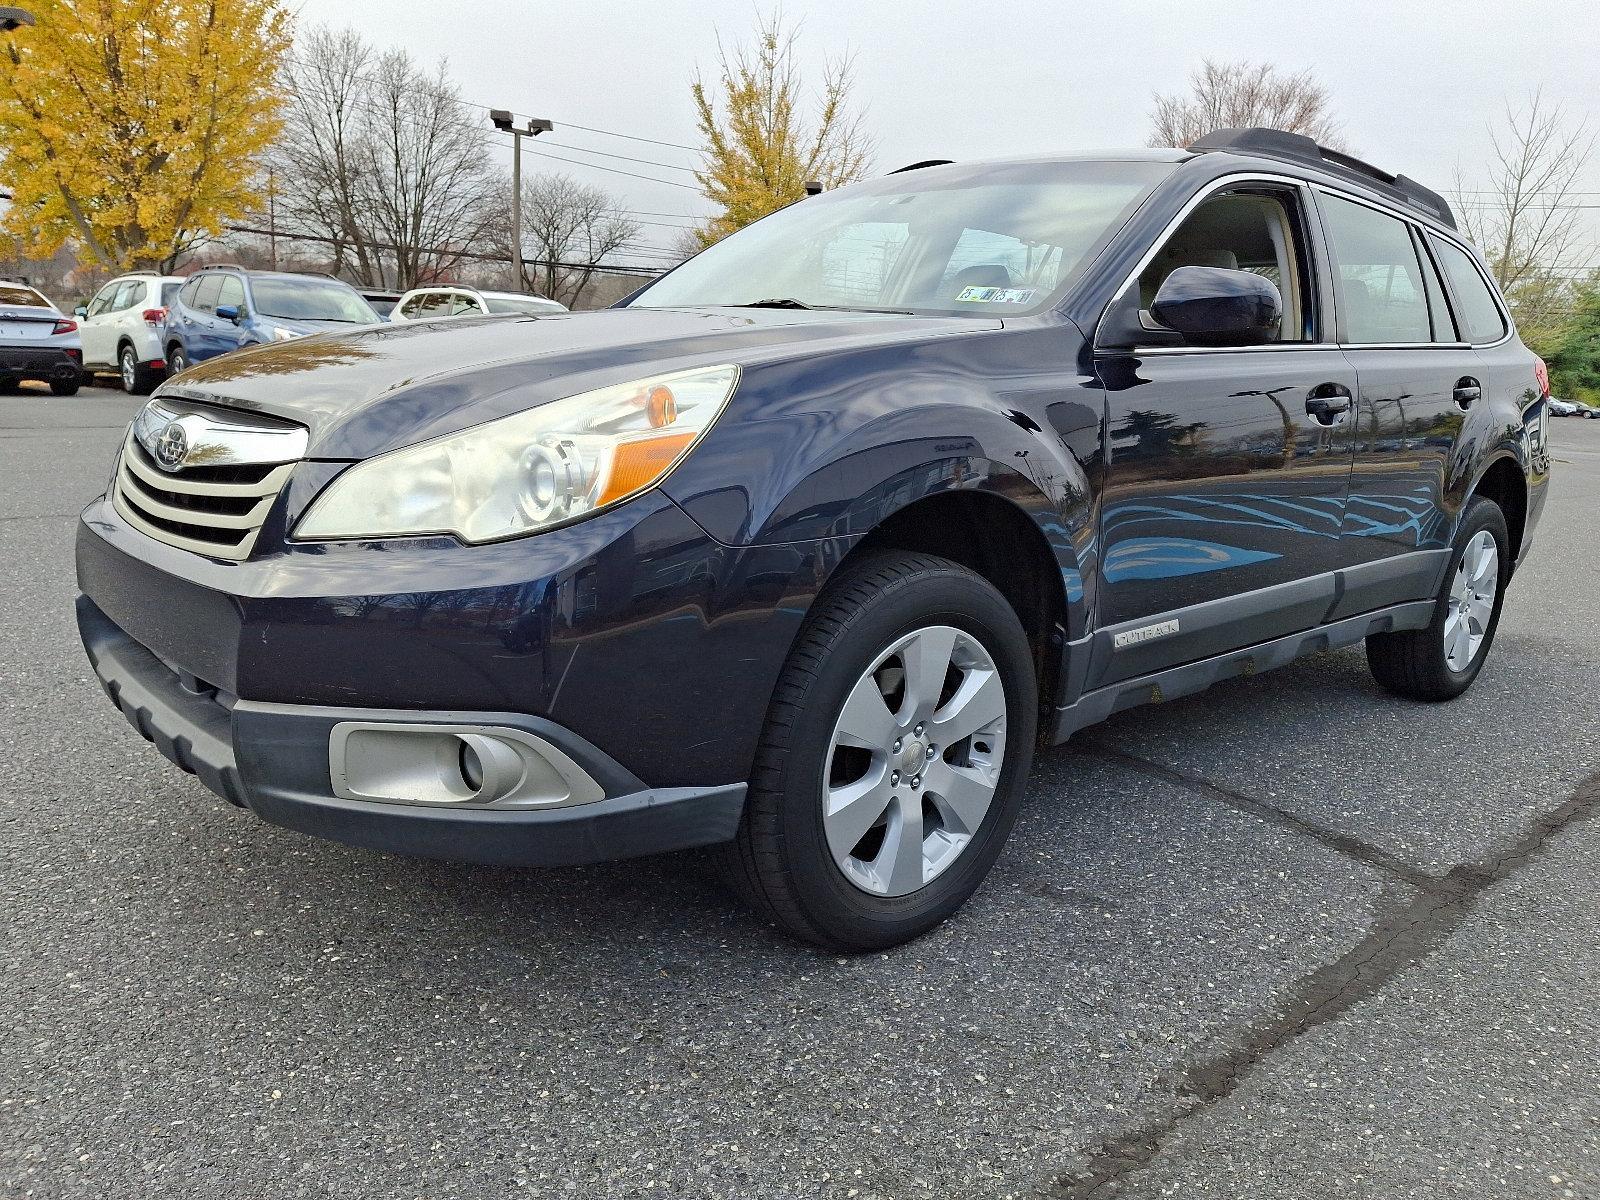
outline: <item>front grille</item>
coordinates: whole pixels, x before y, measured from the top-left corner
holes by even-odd
[[[149,536],[181,548],[221,558],[241,560],[249,556],[266,515],[294,467],[295,463],[202,465],[171,472],[162,471],[131,430],[123,447],[114,490],[114,504],[123,518]]]

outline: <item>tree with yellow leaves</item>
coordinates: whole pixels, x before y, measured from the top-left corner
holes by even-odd
[[[164,266],[185,249],[253,209],[257,196],[256,156],[277,136],[279,97],[273,84],[289,44],[289,17],[276,0],[88,0],[33,0],[36,26],[0,38],[0,179],[14,194],[5,225],[31,255],[48,255],[70,238],[106,270]]]
[[[813,120],[808,121],[796,52],[797,32],[785,30],[779,16],[760,20],[755,50],[737,49],[731,54],[719,43],[719,98],[698,74],[692,86],[698,129],[706,144],[703,169],[695,175],[708,198],[722,207],[723,212],[694,234],[704,246],[804,196],[806,182],[815,181],[829,188],[861,178],[869,164],[873,146],[851,101],[853,78],[848,58],[826,64]]]

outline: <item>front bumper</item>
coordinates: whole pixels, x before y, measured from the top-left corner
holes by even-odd
[[[242,701],[173,669],[109,618],[87,595],[78,597],[77,616],[83,642],[103,688],[133,726],[166,757],[222,797],[277,825],[371,849],[425,857],[498,865],[565,865],[623,858],[718,843],[734,836],[742,811],[746,786],[650,788],[582,738],[545,719],[506,713],[429,714],[430,720],[522,729],[559,748],[604,788],[604,799],[560,808],[503,810],[351,800],[336,796],[328,760],[333,727],[351,721],[400,723],[417,719],[416,712]]]

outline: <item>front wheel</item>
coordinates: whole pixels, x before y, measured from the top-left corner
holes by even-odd
[[[793,935],[836,950],[879,950],[920,935],[950,916],[977,889],[999,854],[1018,813],[1037,728],[1037,686],[1029,642],[1014,609],[990,583],[955,563],[929,556],[897,553],[870,557],[829,586],[813,608],[776,687],[757,756],[744,818],[728,853],[734,883],[749,901]]]
[[[1512,561],[1508,534],[1502,510],[1494,502],[1479,496],[1468,504],[1454,542],[1452,559],[1436,601],[1432,622],[1425,629],[1369,635],[1366,641],[1368,664],[1376,680],[1387,690],[1409,698],[1436,701],[1453,699],[1468,689],[1483,666],[1496,632]]]

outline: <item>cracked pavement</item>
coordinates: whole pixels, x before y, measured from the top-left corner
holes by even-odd
[[[128,730],[95,687],[72,632],[71,534],[75,510],[102,485],[133,399],[93,388],[72,399],[0,397],[0,720],[8,769],[0,777],[0,966],[0,1195],[26,1197],[922,1197],[1600,1196],[1600,822],[1590,819],[1600,761],[1600,614],[1591,594],[1600,557],[1600,422],[1553,422],[1557,477],[1532,558],[1512,586],[1493,655],[1473,691],[1452,705],[1414,705],[1378,691],[1358,651],[1322,655],[1182,701],[1124,713],[1037,760],[1025,814],[989,885],[943,930],[891,954],[839,960],[787,942],[739,909],[696,855],[558,871],[486,870],[373,855],[272,828],[215,800]]]

